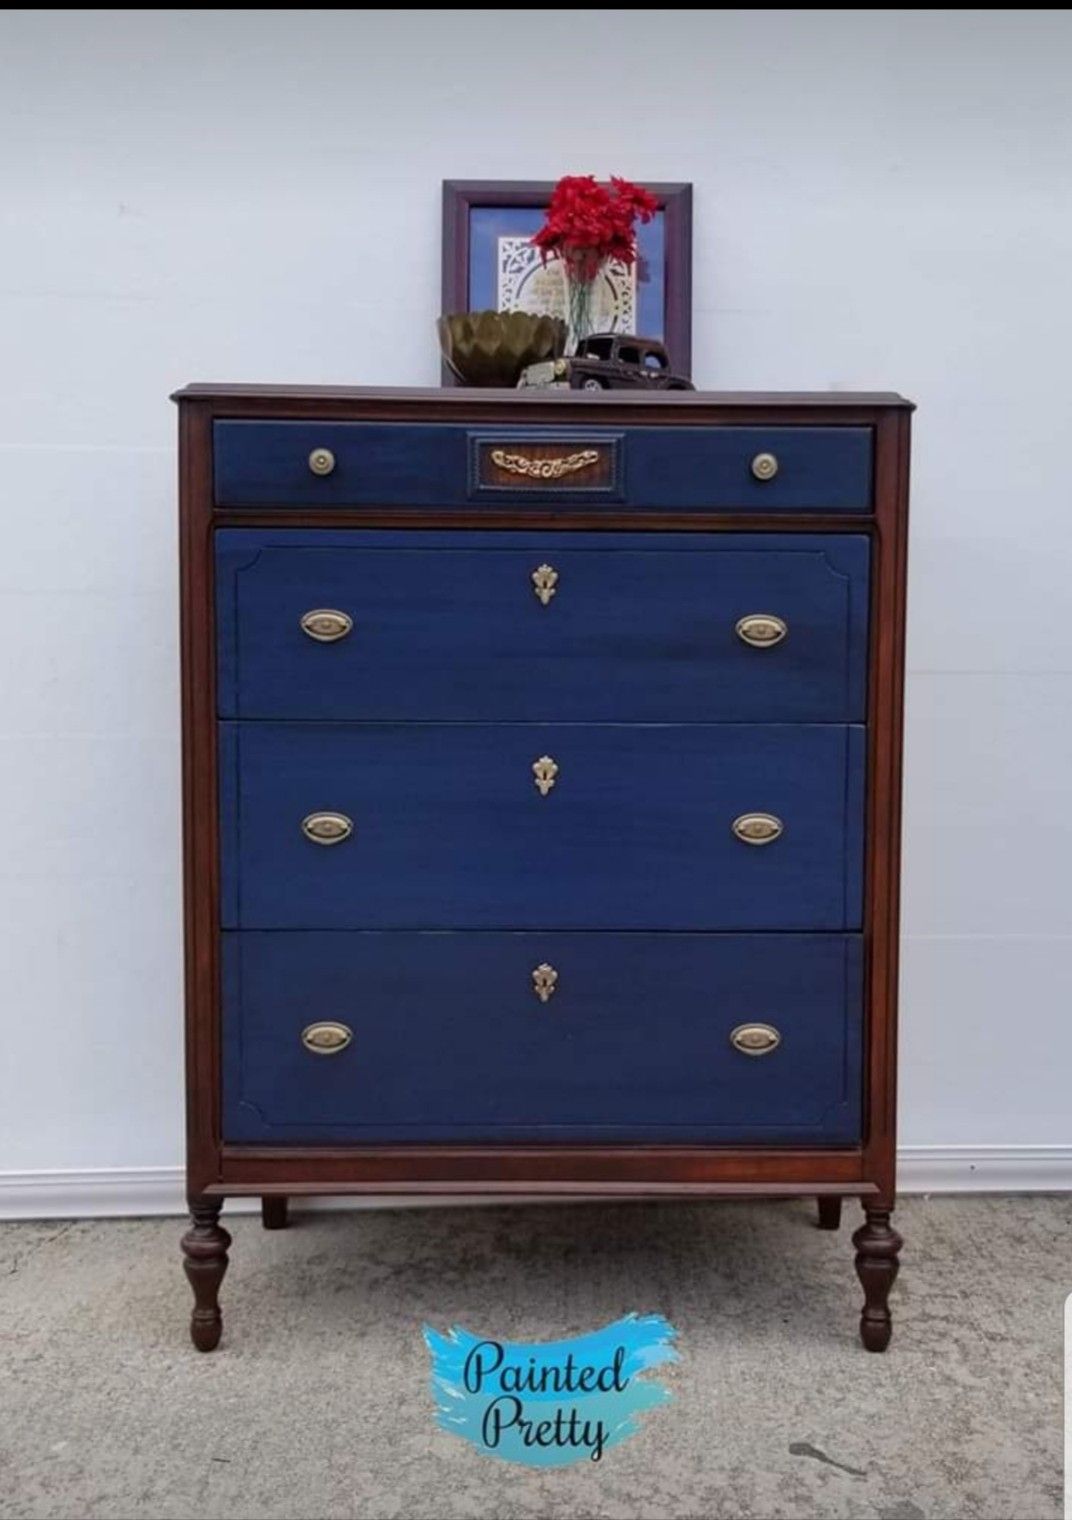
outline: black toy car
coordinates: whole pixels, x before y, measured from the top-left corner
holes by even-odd
[[[666,349],[661,342],[628,334],[600,333],[581,340],[574,356],[529,365],[523,372],[518,383],[519,387],[547,386],[594,391],[606,389],[671,390],[695,389],[690,380],[672,373]]]

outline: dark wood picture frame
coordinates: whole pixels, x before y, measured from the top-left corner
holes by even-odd
[[[445,313],[470,310],[470,214],[476,207],[539,208],[547,206],[555,184],[550,181],[489,181],[443,180],[441,311]],[[665,237],[664,341],[675,373],[691,376],[692,230],[692,184],[681,182],[644,184],[656,197],[664,217]],[[458,381],[444,365],[443,384],[458,385]]]

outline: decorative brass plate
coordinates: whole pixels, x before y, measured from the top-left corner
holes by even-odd
[[[300,620],[302,631],[312,639],[321,642],[335,642],[347,636],[353,628],[353,620],[347,613],[334,609],[314,609],[305,613]]]
[[[352,1030],[344,1024],[333,1021],[320,1021],[309,1025],[302,1031],[301,1040],[306,1049],[312,1053],[320,1055],[333,1055],[341,1052],[352,1042],[353,1036]]]
[[[301,827],[303,833],[310,841],[325,846],[333,845],[343,842],[352,835],[354,826],[350,818],[340,813],[328,812],[317,812],[308,815],[302,820]]]
[[[779,463],[777,458],[773,453],[761,452],[754,457],[751,463],[751,470],[755,478],[762,482],[769,481],[777,475],[779,468]]]
[[[784,640],[788,632],[788,625],[784,620],[774,614],[762,613],[754,613],[741,618],[735,625],[735,632],[742,641],[754,647],[761,648],[771,647]]]
[[[542,756],[534,762],[532,768],[534,774],[536,786],[542,796],[546,796],[554,786],[559,769],[557,764],[551,756]]]
[[[532,971],[533,989],[540,1002],[546,1004],[554,993],[558,979],[558,971],[547,963],[542,963]]]
[[[781,1036],[778,1030],[769,1024],[759,1023],[748,1023],[737,1026],[731,1033],[729,1037],[731,1044],[741,1053],[751,1056],[763,1056],[773,1052],[781,1042]]]
[[[509,453],[502,449],[492,449],[490,457],[495,466],[510,473],[542,480],[556,480],[590,467],[598,462],[600,453],[595,449],[585,449],[566,456],[541,458]]]
[[[784,826],[781,820],[775,816],[764,813],[748,813],[739,816],[732,822],[732,830],[736,837],[747,844],[754,845],[766,845],[778,839],[784,831]]]
[[[533,571],[531,577],[534,587],[535,594],[543,606],[547,606],[556,593],[556,588],[559,577],[558,573],[551,565],[543,564]]]

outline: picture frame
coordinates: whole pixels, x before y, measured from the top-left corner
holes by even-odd
[[[443,180],[441,311],[445,313],[523,306],[541,271],[537,251],[528,249],[528,241],[541,224],[555,184],[550,181],[495,181]],[[651,223],[637,225],[638,267],[621,301],[632,331],[665,343],[673,371],[689,377],[691,372],[692,187],[690,183],[644,183],[659,203]],[[444,365],[443,384],[456,386],[459,382]],[[507,301],[500,305],[500,291]]]

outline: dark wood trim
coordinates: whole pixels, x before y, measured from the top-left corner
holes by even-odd
[[[465,413],[461,420],[480,421],[485,408],[494,408],[509,421],[519,408],[575,411],[579,405],[612,414],[622,412],[623,420],[642,421],[645,414],[666,410],[687,414],[705,411],[725,420],[725,412],[801,411],[807,420],[814,421],[817,413],[829,412],[833,418],[846,411],[861,413],[860,420],[875,421],[875,410],[896,408],[914,410],[914,404],[896,392],[765,392],[701,391],[634,394],[620,391],[589,393],[492,388],[358,387],[193,382],[171,394],[172,401],[208,400],[218,403],[217,416],[233,416],[233,406],[241,401],[263,409],[266,415],[302,417],[321,414],[321,409],[350,409],[356,421],[382,417],[381,406],[402,420],[443,411]]]
[[[442,253],[441,312],[448,313],[469,310],[469,219],[473,207],[547,207],[555,182],[444,180],[442,190]],[[657,200],[665,218],[665,251],[664,340],[676,374],[691,375],[692,275],[692,184],[679,182],[645,183]],[[457,387],[456,377],[443,365],[444,387]]]
[[[618,509],[589,512],[566,509],[487,510],[468,507],[455,510],[416,511],[382,508],[263,508],[251,509],[217,509],[214,516],[217,527],[374,528],[440,530],[479,529],[487,530],[620,532],[625,531],[732,533],[768,532],[868,532],[875,519],[868,513],[815,514],[799,513],[766,514],[695,512],[662,512]]]
[[[186,402],[180,416],[181,635],[182,671],[186,1041],[187,1163],[189,1194],[194,1197],[219,1178],[218,901],[214,614],[211,539],[212,532],[211,409],[207,402]]]

